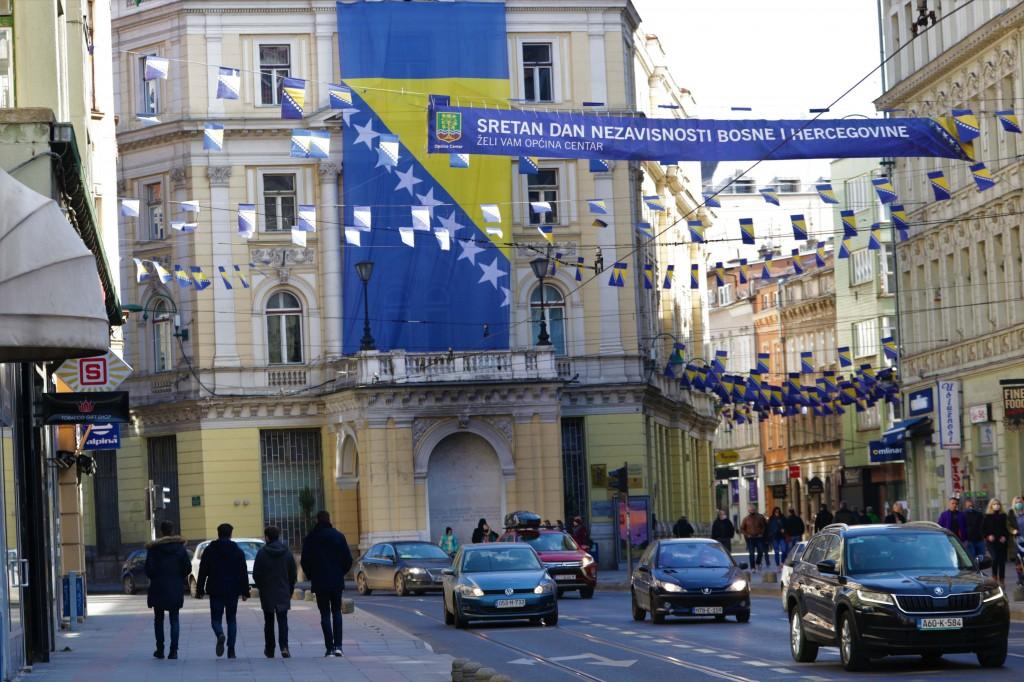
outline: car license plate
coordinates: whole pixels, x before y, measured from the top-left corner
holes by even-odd
[[[718,615],[723,613],[723,608],[720,606],[707,606],[703,607],[694,607],[692,611],[694,615]]]
[[[918,619],[917,626],[919,630],[955,630],[962,629],[963,625],[963,619],[958,617],[939,617],[935,618],[926,618]]]
[[[556,581],[571,581],[575,579],[575,576],[570,574],[558,574],[554,576]]]
[[[523,607],[527,604],[525,599],[502,599],[496,601],[495,604],[496,608],[510,608]]]

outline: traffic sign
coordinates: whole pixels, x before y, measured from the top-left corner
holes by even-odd
[[[56,375],[74,392],[89,392],[112,391],[122,384],[133,372],[132,368],[112,351],[108,350],[104,355],[66,360],[56,371]]]
[[[82,450],[113,450],[121,448],[120,433],[120,424],[116,423],[111,423],[107,424],[93,424],[87,438],[82,446]]]

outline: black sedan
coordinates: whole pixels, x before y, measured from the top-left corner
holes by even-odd
[[[451,567],[451,558],[437,546],[427,542],[417,541],[382,542],[372,546],[356,563],[354,572],[359,595],[369,595],[375,589],[393,589],[398,596],[405,596],[409,594],[421,594],[426,591],[440,591],[442,587],[442,570]]]
[[[131,552],[126,558],[122,566],[121,573],[121,577],[122,587],[125,594],[135,594],[140,591],[146,592],[149,586],[149,579],[144,572],[147,553],[146,549],[138,549]]]
[[[634,620],[643,621],[649,611],[654,623],[663,623],[666,616],[703,617],[710,616],[723,621],[727,615],[734,615],[740,623],[747,623],[750,618],[750,587],[744,571],[747,567],[745,563],[737,564],[716,540],[695,539],[667,539],[652,543],[641,557],[631,579],[632,613]]]

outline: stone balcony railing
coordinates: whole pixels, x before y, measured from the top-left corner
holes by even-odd
[[[531,350],[496,351],[465,353],[407,353],[402,351],[382,352],[371,351],[339,362],[338,380],[340,385],[360,385],[382,383],[400,383],[398,384],[521,381],[557,381],[559,377],[553,351]]]

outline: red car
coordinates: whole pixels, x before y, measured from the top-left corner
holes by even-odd
[[[542,527],[511,527],[499,538],[498,542],[524,542],[532,546],[543,562],[549,575],[557,582],[559,596],[566,591],[578,590],[581,598],[587,599],[592,598],[597,581],[597,565],[593,557],[581,548],[569,534],[556,528]]]

